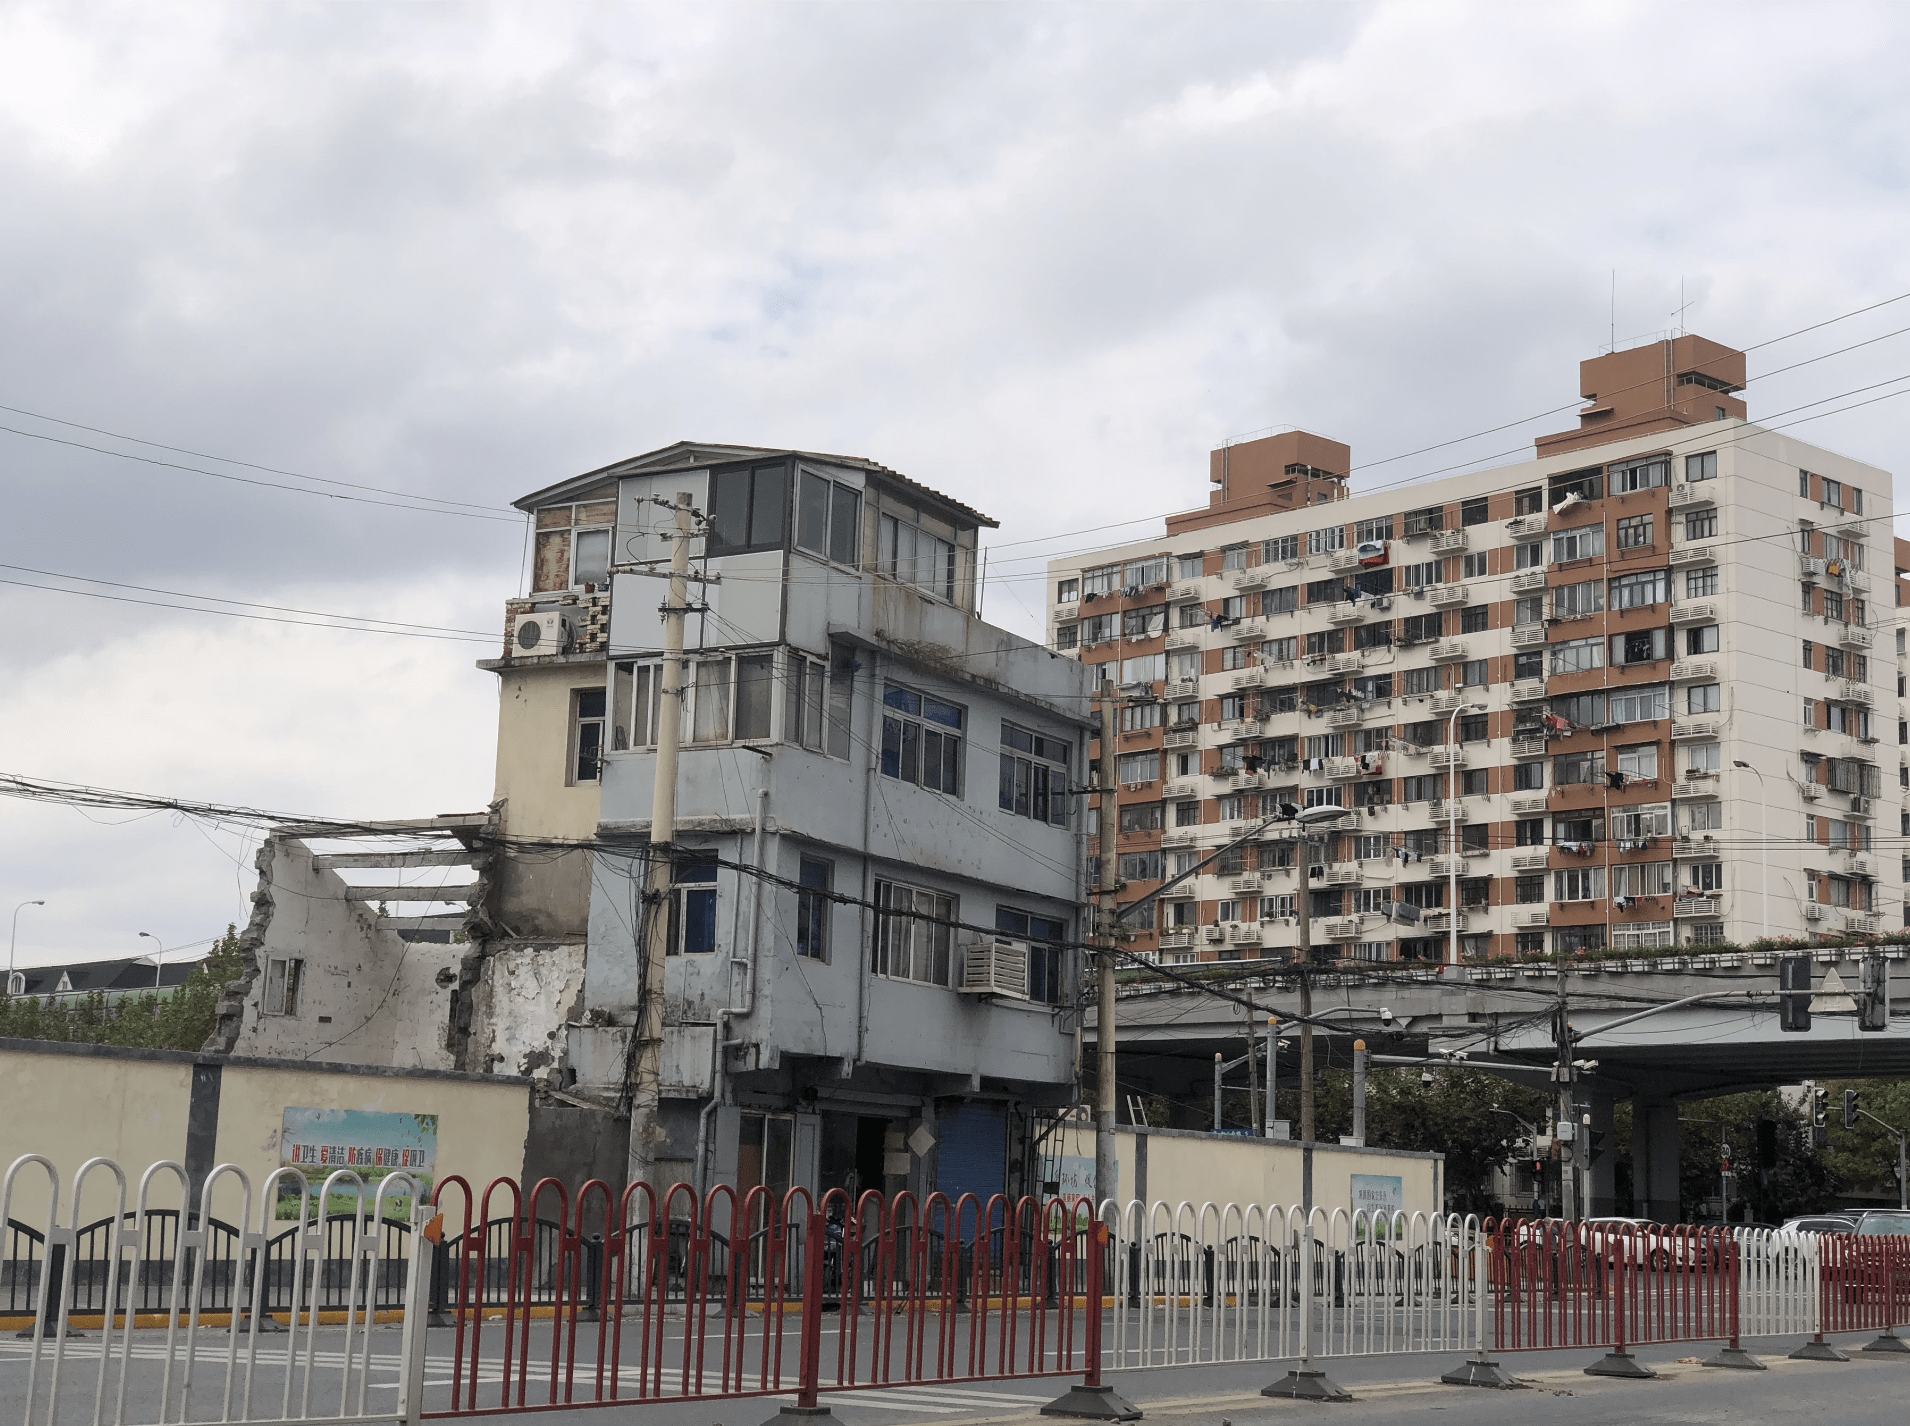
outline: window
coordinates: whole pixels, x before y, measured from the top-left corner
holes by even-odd
[[[1123,614],[1123,638],[1138,639],[1157,637],[1166,631],[1166,605],[1155,605],[1142,608],[1125,610]]]
[[[607,580],[616,515],[616,501],[612,500],[540,508],[535,515],[536,536],[532,592],[565,590],[590,585],[602,586]]]
[[[1555,509],[1569,496],[1576,495],[1580,500],[1589,501],[1601,499],[1604,492],[1604,472],[1600,466],[1587,469],[1563,473],[1548,478],[1548,500]]]
[[[1458,687],[1485,687],[1489,681],[1488,673],[1489,661],[1484,659],[1467,661],[1459,666]]]
[[[1558,755],[1554,758],[1554,786],[1568,786],[1598,784],[1606,781],[1606,766],[1605,755],[1602,750]]]
[[[1615,667],[1662,660],[1667,657],[1668,631],[1662,627],[1657,629],[1632,631],[1611,636],[1611,662]]]
[[[1721,686],[1716,684],[1692,685],[1687,691],[1687,711],[1692,714],[1715,713],[1721,711]]]
[[[1120,712],[1120,728],[1123,733],[1142,731],[1160,727],[1164,722],[1165,704],[1152,702],[1124,704]],[[1004,725],[1004,744],[1008,736],[1007,725]]]
[[[681,853],[675,864],[668,905],[669,919],[666,955],[709,954],[716,950],[717,909],[717,865],[714,853]]]
[[[1628,777],[1655,779],[1658,775],[1658,743],[1648,743],[1616,747],[1613,751],[1616,758],[1615,770]]]
[[[861,496],[856,488],[828,479],[806,469],[799,473],[799,494],[796,527],[796,547],[840,565],[856,566],[860,558]],[[1078,597],[1078,581],[1064,581],[1059,602],[1069,602]]]
[[[1484,578],[1487,573],[1487,555],[1483,552],[1466,554],[1462,558],[1462,574],[1465,579]]]
[[[1080,581],[1076,579],[1067,579],[1059,582],[1057,586],[1056,603],[1071,603],[1078,602],[1080,594]]]
[[[1655,605],[1669,601],[1669,571],[1657,570],[1624,576],[1611,581],[1610,604],[1614,611]]]
[[[1685,651],[1687,655],[1699,655],[1719,652],[1720,646],[1720,625],[1706,625],[1688,628],[1685,632]]]
[[[950,601],[955,598],[956,570],[956,546],[920,528],[912,522],[884,514],[880,520],[880,544],[878,567],[881,573]],[[1111,579],[1116,572],[1111,568],[1104,573]]]
[[[1648,459],[1630,462],[1613,467],[1611,471],[1611,488],[1614,494],[1622,494],[1660,487],[1669,483],[1670,471],[1670,457],[1657,456]]]
[[[1167,664],[1165,652],[1122,659],[1120,666],[1120,683],[1125,684],[1148,684],[1165,679]]]
[[[1821,502],[1841,509],[1843,505],[1843,489],[1840,482],[1827,477],[1822,479],[1822,487]]]
[[[1721,749],[1716,743],[1707,745],[1697,745],[1687,749],[1687,768],[1693,772],[1717,774],[1721,769]]]
[[[1118,874],[1121,881],[1158,881],[1164,879],[1163,853],[1156,850],[1120,854],[1118,861]]]
[[[1346,528],[1342,525],[1308,532],[1308,551],[1310,555],[1319,555],[1338,551],[1344,549],[1346,544]]]
[[[1530,791],[1543,790],[1545,785],[1544,777],[1545,765],[1541,759],[1513,764],[1512,791]]]
[[[1603,608],[1604,586],[1602,581],[1590,580],[1575,584],[1558,586],[1552,590],[1554,616],[1561,619],[1587,616],[1601,612]]]
[[[620,662],[614,665],[612,683],[612,749],[616,751],[653,746],[656,739],[656,715],[659,703],[662,670],[660,665],[638,665],[632,662]]]
[[[1669,861],[1639,864],[1615,864],[1610,869],[1610,887],[1612,896],[1628,898],[1668,896],[1673,892],[1673,864]]]
[[[1706,452],[1685,456],[1685,479],[1692,482],[1717,478],[1717,452]]]
[[[1174,824],[1177,828],[1182,827],[1199,826],[1201,822],[1201,803],[1196,800],[1176,802],[1174,812]]]
[[[1118,626],[1118,616],[1111,614],[1103,614],[1085,618],[1080,625],[1080,642],[1085,646],[1091,646],[1112,641]]]
[[[1621,550],[1647,548],[1653,544],[1653,517],[1649,514],[1620,518],[1615,525],[1617,547]]]
[[[997,906],[995,920],[996,928],[1006,935],[1029,943],[1029,998],[1036,1003],[1064,1004],[1063,949],[1061,943],[1067,939],[1067,923],[1063,920],[1035,915],[1009,907]]]
[[[1296,635],[1264,641],[1261,647],[1263,663],[1291,663],[1298,655],[1298,640]]]
[[[753,1188],[764,1187],[772,1196],[772,1201],[780,1203],[794,1181],[795,1118],[791,1115],[745,1112],[739,1116],[736,1188],[737,1195],[746,1196]]]
[[[1124,785],[1137,785],[1158,781],[1160,776],[1160,754],[1157,750],[1120,755],[1118,762],[1119,781]]]
[[[1607,708],[1605,694],[1594,692],[1575,695],[1568,695],[1552,698],[1550,705],[1552,713],[1578,728],[1598,727],[1607,721]]]
[[[1484,524],[1488,519],[1488,500],[1483,496],[1462,501],[1460,516],[1461,526],[1468,527]]]
[[[1519,516],[1538,513],[1545,507],[1544,492],[1543,487],[1530,487],[1514,491],[1515,516]]]
[[[1514,825],[1515,837],[1515,845],[1523,847],[1546,845],[1544,821],[1543,817],[1517,820]]]
[[[960,707],[890,684],[884,692],[883,736],[880,767],[883,774],[933,790],[959,796],[961,789],[961,750],[965,713]]]
[[[1062,651],[1073,650],[1079,646],[1080,638],[1079,626],[1074,624],[1063,624],[1056,627],[1055,649]]]
[[[1543,596],[1526,596],[1513,600],[1514,614],[1513,622],[1517,626],[1527,626],[1543,622]]]
[[[1551,670],[1552,674],[1565,674],[1593,670],[1604,667],[1605,642],[1603,638],[1593,637],[1557,643],[1550,646]]]
[[[956,905],[953,897],[896,882],[878,880],[875,884],[874,974],[890,978],[943,986],[950,984],[951,954]]]
[[[999,809],[1061,827],[1068,824],[1068,782],[1072,744],[1004,721],[1001,726],[1001,751],[998,801]],[[1151,712],[1154,722],[1146,726],[1159,726],[1162,705],[1148,704],[1124,708],[1123,719],[1137,712]],[[1127,830],[1124,810],[1122,830]]]
[[[1523,570],[1543,567],[1546,563],[1544,546],[1542,542],[1531,542],[1514,545],[1514,569]]]
[[[1129,562],[1125,565],[1123,580],[1125,587],[1130,589],[1143,588],[1166,583],[1168,575],[1168,555],[1156,555]]]
[[[272,957],[268,959],[261,1010],[262,1014],[295,1017],[299,1014],[299,1006],[303,967],[303,958]]]
[[[1481,796],[1488,792],[1488,773],[1486,769],[1463,770],[1459,775],[1459,795],[1464,796]]]
[[[1199,553],[1176,555],[1177,577],[1182,580],[1198,580],[1204,576],[1204,555]]]
[[[1720,589],[1719,572],[1716,566],[1688,571],[1686,577],[1686,598],[1698,598],[1716,595]]]
[[[1714,508],[1689,512],[1685,517],[1685,540],[1694,541],[1715,537],[1718,532],[1718,511]]]
[[[1543,650],[1535,649],[1516,650],[1513,655],[1513,678],[1520,681],[1545,677],[1545,655]]]
[[[789,469],[780,464],[716,471],[711,474],[710,523],[706,551],[712,556],[779,548],[783,545]]]
[[[1300,557],[1299,537],[1296,533],[1267,539],[1262,546],[1263,563],[1294,561]]]
[[[1425,562],[1403,566],[1400,572],[1400,584],[1402,588],[1409,589],[1440,584],[1442,561],[1436,559]]]
[[[1444,528],[1444,507],[1436,506],[1408,512],[1404,520],[1404,534],[1409,537],[1439,531]]]
[[[1402,779],[1402,801],[1406,803],[1443,799],[1446,777],[1442,773],[1408,776]]]
[[[1601,899],[1605,896],[1605,867],[1589,867],[1580,869],[1561,870],[1554,873],[1554,900],[1560,902],[1585,901]]]
[[[574,690],[572,696],[570,784],[596,783],[600,778],[606,716],[606,696],[604,688]]]
[[[1164,804],[1159,802],[1141,803],[1119,807],[1119,830],[1122,834],[1147,832],[1160,830],[1164,823]]]
[[[1669,713],[1669,688],[1663,685],[1612,690],[1609,696],[1609,721],[1618,724],[1652,721],[1666,718]]]
[[[832,888],[833,864],[829,861],[804,857],[800,861],[795,943],[795,953],[800,957],[828,961],[830,892]]]
[[[1605,531],[1602,523],[1559,532],[1552,536],[1552,562],[1557,563],[1600,557],[1605,553]]]
[[[1224,547],[1222,551],[1222,571],[1239,571],[1249,567],[1249,548],[1245,543]]]
[[[1355,539],[1357,543],[1364,543],[1390,541],[1394,538],[1394,525],[1393,516],[1388,516],[1358,521],[1355,525]]]
[[[1402,620],[1401,638],[1409,642],[1424,642],[1440,639],[1443,631],[1443,616],[1437,612],[1428,614],[1409,616]]]
[[[1083,596],[1102,596],[1112,593],[1116,586],[1119,570],[1119,566],[1108,566],[1085,570],[1081,576]]]
[[[1403,696],[1425,696],[1439,691],[1439,677],[1441,670],[1436,666],[1424,668],[1405,670],[1403,678]]]
[[[1292,613],[1298,608],[1298,585],[1265,590],[1261,596],[1261,615]]]

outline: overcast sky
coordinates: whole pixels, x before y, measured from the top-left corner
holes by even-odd
[[[0,577],[168,601],[21,569],[252,603],[486,632],[520,580],[523,527],[501,507],[545,483],[681,438],[814,448],[870,456],[995,515],[1004,544],[988,616],[1036,632],[1042,589],[1006,558],[1078,548],[1069,532],[1204,502],[1206,451],[1227,436],[1292,423],[1351,443],[1359,464],[1573,404],[1577,364],[1609,341],[1613,271],[1620,346],[1684,327],[1745,347],[1910,291],[1905,5],[1614,4],[570,5],[516,5],[0,4],[0,405]],[[0,583],[0,771],[262,807],[376,818],[481,808],[491,793],[496,681],[472,666],[485,645],[184,613]],[[221,831],[0,801],[0,916],[22,900],[21,961],[102,957],[202,942],[247,912],[252,847]],[[1757,381],[1760,374],[1910,325],[1909,301],[1751,353],[1753,418],[1903,375],[1857,399],[1910,388],[1910,335]],[[1796,426],[1799,437],[1888,468],[1904,468],[1906,397]],[[1555,415],[1437,454],[1360,473],[1355,487],[1519,449],[1571,419]]]

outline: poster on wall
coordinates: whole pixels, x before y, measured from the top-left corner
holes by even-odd
[[[1404,1211],[1403,1177],[1398,1176],[1355,1174],[1350,1176],[1350,1197],[1352,1211],[1374,1215],[1388,1215]]]
[[[433,1188],[438,1128],[438,1115],[364,1110],[287,1107],[284,1111],[280,1141],[280,1166],[297,1170],[315,1192],[332,1173],[345,1169],[357,1175],[374,1194],[380,1180],[397,1171],[412,1176],[427,1197]],[[333,1193],[340,1202],[325,1205],[328,1212],[351,1211],[351,1196]],[[400,1202],[387,1195],[387,1210],[409,1214],[409,1197]]]

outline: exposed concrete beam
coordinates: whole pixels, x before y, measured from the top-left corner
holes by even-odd
[[[412,917],[390,916],[379,918],[378,925],[397,931],[458,931],[463,929],[467,918],[463,915],[462,914],[416,916]]]
[[[392,869],[471,865],[476,854],[467,849],[442,851],[414,851],[383,853],[365,853],[317,855],[312,859],[318,867],[335,870],[348,869]]]
[[[407,886],[387,886],[373,885],[348,887],[350,898],[366,902],[419,903],[473,903],[477,898],[477,883],[463,883],[457,885],[434,887],[417,885]]]

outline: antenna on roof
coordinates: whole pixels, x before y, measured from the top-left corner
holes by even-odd
[[[1610,336],[1608,348],[1608,352],[1615,352],[1616,348],[1615,326],[1616,284],[1616,271],[1614,268],[1611,273],[1610,320]]]

